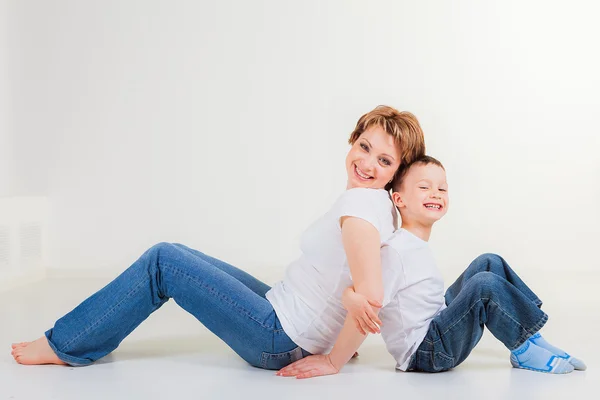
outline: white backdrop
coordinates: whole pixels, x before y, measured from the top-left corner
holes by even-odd
[[[447,277],[452,277],[480,252],[499,252],[522,271],[591,271],[599,267],[595,250],[600,239],[600,147],[598,113],[600,86],[598,5],[594,2],[504,1],[242,1],[148,1],[14,0],[9,3],[9,57],[3,59],[10,77],[13,154],[16,169],[14,195],[47,195],[51,206],[49,267],[60,269],[123,269],[148,247],[159,241],[179,241],[272,280],[280,277],[286,264],[298,254],[298,239],[303,229],[328,208],[345,187],[344,161],[347,138],[359,116],[381,103],[416,113],[424,129],[429,153],[447,166],[451,200],[450,212],[434,231],[431,243]]]
[[[11,195],[12,185],[12,181],[14,177],[12,154],[13,155],[11,140],[12,137],[9,125],[9,113],[10,115],[9,102],[10,95],[9,89],[8,64],[6,60],[8,59],[8,0],[0,0],[0,197]]]

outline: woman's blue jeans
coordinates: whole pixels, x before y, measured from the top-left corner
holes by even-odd
[[[485,327],[510,350],[514,350],[543,327],[549,317],[540,309],[542,302],[514,272],[502,257],[492,254],[484,254],[475,259],[458,279],[446,290],[445,299],[447,308],[440,312],[432,321],[426,336],[409,362],[407,371],[441,372],[455,367],[464,361],[481,338]]]
[[[279,369],[310,354],[299,347],[284,332],[273,308],[265,296],[270,287],[235,267],[179,244],[159,243],[148,250],[130,267],[105,287],[91,296],[69,313],[57,321],[54,327],[45,333],[51,347],[62,361],[75,366],[88,365],[116,349],[120,342],[151,314],[171,298],[184,309],[193,315],[251,365],[267,369]]]

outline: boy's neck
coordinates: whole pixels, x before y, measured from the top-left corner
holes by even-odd
[[[406,230],[424,241],[428,242],[431,234],[432,225],[425,225],[417,223],[405,222],[403,221],[401,228]]]

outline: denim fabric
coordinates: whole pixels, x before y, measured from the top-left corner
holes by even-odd
[[[492,254],[484,254],[475,259],[464,272],[446,292],[445,297],[447,308],[440,312],[432,321],[427,334],[409,362],[407,371],[440,372],[453,368],[464,361],[481,338],[485,327],[510,350],[514,350],[543,327],[549,317],[541,309],[542,302],[515,273],[502,257]]]
[[[265,296],[270,287],[235,267],[180,244],[159,243],[151,248],[118,277],[56,322],[53,328],[46,332],[49,344],[61,360],[71,365],[78,366],[88,365],[116,349],[120,342],[153,312],[171,298],[230,346],[239,355],[251,365],[267,369],[279,369],[310,354],[296,345],[284,332],[273,308]]]

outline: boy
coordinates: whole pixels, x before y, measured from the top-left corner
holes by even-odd
[[[445,215],[449,203],[445,170],[440,161],[428,156],[423,156],[399,172],[393,188],[392,198],[401,215],[402,225],[383,246],[381,251],[385,296],[379,319],[368,304],[375,305],[350,287],[344,293],[343,304],[355,321],[359,332],[379,332],[377,324],[381,325],[381,332],[388,350],[396,360],[398,369],[405,371],[441,372],[455,367],[464,361],[481,338],[485,326],[511,351],[510,360],[513,367],[548,373],[571,373],[574,369],[586,370],[585,364],[545,341],[538,332],[549,318],[540,308],[542,303],[500,256],[485,254],[477,258],[444,294],[442,278],[427,243],[434,223]]]

